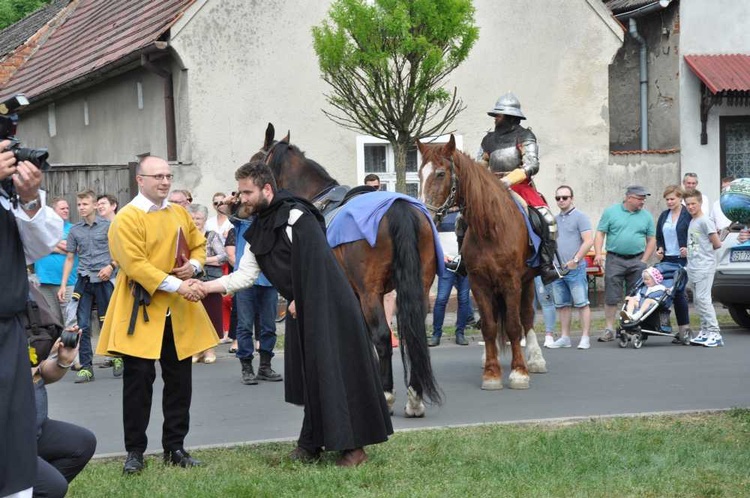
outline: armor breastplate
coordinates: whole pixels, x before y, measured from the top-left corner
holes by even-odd
[[[528,177],[534,175],[538,170],[538,156],[535,135],[529,130],[518,125],[515,125],[508,129],[497,128],[485,136],[481,145],[483,151],[489,154],[489,167],[494,172],[508,172],[520,167],[526,168]]]
[[[499,148],[491,152],[489,162],[490,169],[494,172],[509,172],[517,168],[521,165],[522,159],[520,151],[514,144],[512,147]]]

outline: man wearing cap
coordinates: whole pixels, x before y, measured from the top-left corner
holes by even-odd
[[[608,342],[615,339],[614,329],[615,313],[624,295],[629,295],[656,248],[655,225],[652,214],[643,209],[646,197],[651,195],[645,187],[636,185],[627,187],[624,201],[611,206],[604,211],[598,225],[594,243],[595,255],[594,264],[599,265],[605,264],[605,313],[606,327],[604,333],[599,337],[598,342]],[[606,261],[603,251],[606,236]],[[623,294],[623,280],[625,284],[625,294]]]
[[[556,242],[557,228],[555,218],[544,199],[535,188],[532,179],[539,169],[537,140],[532,131],[520,126],[520,121],[526,118],[522,111],[519,99],[512,93],[508,92],[498,99],[494,108],[486,113],[495,119],[495,128],[483,138],[477,159],[488,162],[491,171],[497,175],[506,186],[514,191],[531,207],[539,214],[541,220],[531,219],[532,225],[542,239],[540,250],[540,275],[545,285],[551,283],[568,270],[555,270],[554,261],[557,247]],[[461,223],[457,220],[457,234],[460,238]],[[447,263],[446,268],[451,269],[451,265]]]

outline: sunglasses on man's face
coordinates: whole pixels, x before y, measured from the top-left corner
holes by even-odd
[[[572,196],[555,196],[555,200],[559,202],[560,201],[567,201]]]

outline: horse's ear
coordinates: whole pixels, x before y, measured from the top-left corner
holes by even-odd
[[[290,132],[289,129],[285,137],[280,140],[281,142],[290,143]]]
[[[452,154],[456,149],[456,145],[455,138],[453,134],[451,134],[448,142],[446,145],[446,150],[448,154]]]
[[[275,135],[275,130],[273,125],[269,121],[265,134],[265,139],[263,147],[263,150],[268,151],[273,143]]]
[[[425,154],[426,149],[425,144],[423,144],[417,137],[416,142],[416,144],[421,155],[424,156]]]

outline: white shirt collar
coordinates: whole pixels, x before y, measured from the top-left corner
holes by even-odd
[[[160,206],[153,203],[140,192],[130,203],[135,207],[143,211],[148,213],[152,206],[156,206],[159,210],[169,208],[169,203],[167,199],[163,200]]]

